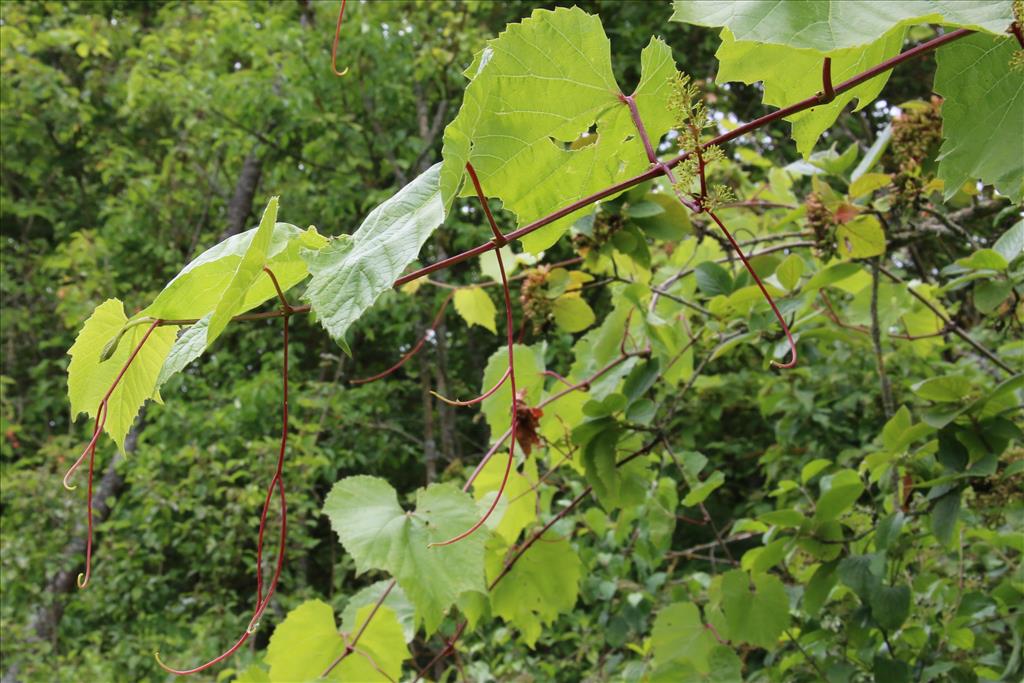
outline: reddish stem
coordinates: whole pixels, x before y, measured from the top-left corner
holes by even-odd
[[[452,298],[455,290],[453,290],[446,297],[431,324],[411,350],[404,354],[399,361],[389,368],[380,373],[367,377],[349,380],[353,384],[360,384],[369,383],[391,375],[399,369],[422,349],[431,334],[435,333]]]
[[[333,40],[331,58],[331,64],[332,70],[335,76],[345,76],[350,69],[347,67],[342,71],[338,71],[336,64],[337,52],[345,8],[346,4],[346,0],[341,0],[340,8],[337,22],[335,35]]]
[[[257,550],[257,587],[258,597],[255,610],[245,631],[237,641],[223,653],[208,662],[190,669],[175,669],[164,664],[158,652],[154,654],[159,666],[170,673],[178,675],[189,675],[203,671],[225,660],[237,651],[258,628],[259,622],[275,591],[283,568],[287,535],[287,508],[283,478],[283,467],[288,437],[289,316],[285,314],[283,328],[282,413],[282,431],[281,442],[274,476],[271,481],[261,514]],[[277,489],[280,501],[281,522],[279,546],[274,573],[267,588],[266,595],[262,596],[263,587],[262,570],[262,550],[269,507],[275,485]]]
[[[832,82],[831,71],[831,58],[827,57],[823,60],[822,71],[822,78],[823,90],[819,99],[823,103],[827,103],[833,101],[836,95]]]
[[[784,319],[773,298],[767,290],[760,278],[755,272],[741,248],[729,231],[713,211],[706,209],[706,212],[719,227],[725,235],[737,253],[748,272],[752,277],[772,309],[786,336],[791,352],[790,360],[785,363],[780,363],[771,359],[771,364],[776,367],[786,369],[794,367],[797,362],[797,348],[788,325]]]
[[[446,404],[454,406],[470,406],[482,402],[498,391],[509,378],[511,374],[511,369],[507,369],[500,379],[496,382],[494,386],[475,398],[463,401],[459,400],[451,400],[441,395],[434,391],[430,391],[430,394],[434,396]]]
[[[319,678],[323,679],[329,675],[342,661],[354,651],[358,642],[367,628],[369,624],[394,588],[397,582],[393,578],[387,585],[351,641],[347,644],[343,652],[321,673]]]
[[[487,511],[472,527],[458,535],[446,541],[429,544],[429,547],[450,545],[464,539],[480,528],[487,520],[496,508],[506,487],[511,471],[514,455],[518,417],[517,412],[517,393],[515,377],[513,324],[511,299],[509,286],[500,250],[496,250],[495,255],[497,260],[502,281],[506,313],[506,330],[508,354],[508,378],[511,390],[511,418],[509,452],[503,477],[497,493]]]
[[[494,240],[498,248],[504,246],[507,240],[498,227],[493,216],[487,200],[482,188],[474,167],[471,163],[467,162],[465,167],[470,177],[489,223],[491,229],[494,236]]]
[[[93,540],[93,490],[95,453],[99,437],[105,425],[109,410],[109,400],[115,390],[142,348],[148,340],[153,332],[160,324],[160,320],[154,320],[146,331],[142,338],[134,348],[110,387],[102,398],[97,409],[95,426],[92,438],[80,457],[72,465],[65,474],[63,481],[65,488],[72,489],[68,481],[88,454],[89,460],[88,485],[87,496],[87,535],[85,571],[77,576],[76,583],[80,589],[84,589],[88,584],[91,574],[91,559]]]

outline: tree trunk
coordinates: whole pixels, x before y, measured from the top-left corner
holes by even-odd
[[[253,148],[248,154],[244,160],[240,174],[227,210],[228,226],[222,235],[222,239],[238,234],[246,229],[253,206],[253,200],[258,186],[262,171],[262,160],[257,154],[257,149]]]

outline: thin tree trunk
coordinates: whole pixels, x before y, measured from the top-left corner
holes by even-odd
[[[256,147],[248,153],[244,161],[240,174],[227,210],[228,226],[222,235],[222,239],[235,235],[245,230],[250,219],[253,207],[253,201],[262,173],[262,159],[258,156]]]

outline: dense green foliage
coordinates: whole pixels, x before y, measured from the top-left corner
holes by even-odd
[[[446,3],[350,3],[338,56],[341,79],[329,67],[336,6],[317,3],[5,3],[0,11],[2,158],[2,633],[4,680],[162,680],[153,651],[169,664],[198,665],[225,651],[250,624],[255,572],[273,573],[279,524],[275,502],[258,566],[256,532],[279,450],[283,370],[290,378],[284,484],[288,491],[287,558],[277,590],[245,646],[203,680],[310,681],[340,659],[329,680],[741,681],[1013,681],[1024,675],[1023,499],[1024,297],[1024,61],[1009,28],[1020,2],[795,2],[679,1],[675,3]],[[485,243],[492,236],[465,164],[471,163],[505,234],[650,168],[645,134],[663,163],[688,152],[672,179],[655,173],[501,247],[517,343],[506,348],[502,273],[490,251],[394,288],[402,274]],[[745,136],[698,152],[698,145],[764,113],[821,92],[824,58],[837,84],[915,44],[963,26],[978,31]],[[86,486],[68,494],[58,482],[93,434],[80,413],[100,419],[96,540],[88,589],[73,588],[84,559]],[[517,394],[507,381],[476,406],[457,408],[436,397],[469,398],[497,386],[512,360]],[[797,339],[798,366],[775,369],[791,352],[759,280]],[[294,307],[285,372],[277,284]],[[721,219],[749,256],[755,281],[716,224]],[[361,383],[419,347],[412,360],[381,381]],[[444,545],[494,507],[485,527],[455,544]],[[517,448],[502,450],[514,418]]]

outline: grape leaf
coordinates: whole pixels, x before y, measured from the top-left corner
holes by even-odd
[[[822,54],[816,51],[762,43],[736,40],[728,29],[722,29],[722,42],[716,54],[721,65],[715,82],[737,81],[749,84],[762,81],[764,89],[763,103],[781,108],[793,104],[822,90]],[[859,100],[853,111],[859,110],[875,99],[887,81],[890,72],[886,72],[837,96],[832,102],[820,104],[786,118],[793,125],[792,135],[804,157],[809,157],[821,133],[831,126],[852,100]],[[837,84],[898,53],[903,42],[905,29],[901,27],[892,30],[863,48],[849,48],[830,52],[832,83]]]
[[[84,412],[91,417],[96,417],[100,401],[121,371],[132,352],[145,335],[150,324],[142,321],[126,330],[117,347],[107,360],[100,360],[106,344],[120,334],[128,321],[121,300],[109,299],[97,307],[84,324],[68,353],[71,357],[68,369],[68,393],[73,418]],[[158,327],[151,333],[147,342],[141,349],[109,398],[104,429],[124,453],[124,440],[140,409],[147,399],[160,400],[156,382],[161,366],[173,343],[176,333],[173,327]]]
[[[938,175],[944,182],[945,199],[952,197],[965,182],[977,179],[992,185],[1015,202],[1020,202],[1024,196],[1024,164],[1020,163],[1024,152],[1021,134],[1024,129],[1024,70],[1009,68],[1010,59],[1018,46],[1013,38],[1000,38],[979,34],[960,39],[938,50],[934,90],[945,98],[942,105],[943,143],[940,150]]]
[[[466,72],[470,79],[459,114],[445,130],[441,184],[446,207],[458,194],[473,195],[473,187],[464,184],[466,162],[472,163],[487,195],[500,198],[504,208],[516,215],[520,226],[649,167],[648,160],[612,72],[610,46],[599,18],[574,7],[534,11],[530,18],[509,26],[498,38],[491,40]],[[655,145],[673,124],[666,104],[675,67],[668,45],[654,37],[641,54],[641,81],[634,94],[644,126]],[[577,211],[523,238],[524,249],[535,253],[552,245],[578,216]]]
[[[493,333],[497,333],[495,321],[497,310],[491,298],[482,287],[468,287],[456,290],[454,294],[454,303],[456,310],[469,326],[478,325],[487,329]]]
[[[727,27],[738,40],[773,44],[813,50],[823,53],[870,44],[894,28],[926,23],[960,26],[1002,34],[1013,20],[1010,0],[904,0],[900,2],[884,2],[876,0],[819,0],[787,3],[783,0],[676,0],[672,20],[708,27]]]
[[[258,227],[231,237],[208,249],[182,269],[165,287],[151,304],[140,315],[168,319],[198,319],[213,311],[221,299],[244,255],[249,250]],[[305,231],[286,223],[276,223],[266,253],[266,265],[274,272],[283,291],[287,291],[308,276],[306,265],[299,255],[301,249],[320,249],[328,241],[312,227]],[[243,313],[276,296],[276,292],[270,279],[265,275],[252,282],[235,314]]]
[[[672,604],[662,609],[657,615],[651,636],[652,646],[656,660],[659,665],[675,660],[681,660],[691,663],[697,671],[708,672],[708,655],[717,643],[703,623],[698,608],[692,602]]]
[[[269,680],[273,682],[290,683],[315,680],[344,652],[347,639],[355,629],[350,629],[343,635],[337,631],[332,607],[319,600],[309,600],[290,611],[283,622],[273,631],[264,660],[270,666]],[[372,682],[397,680],[401,675],[401,662],[409,656],[401,626],[395,613],[386,605],[381,605],[360,638],[354,652],[350,654],[327,676],[326,680]],[[365,605],[355,614],[354,624],[357,628],[365,622],[373,610],[373,605]]]
[[[751,581],[746,572],[734,569],[723,576],[722,586],[723,606],[731,638],[769,649],[774,648],[779,637],[789,622],[789,601],[782,582],[770,574],[760,574],[752,576],[754,590],[749,589]]]
[[[206,341],[208,348],[223,331],[233,316],[240,312],[247,291],[259,277],[268,277],[263,272],[276,221],[278,209],[278,197],[271,197],[251,241],[215,308],[207,326]]]
[[[344,642],[336,628],[333,610],[331,606],[319,600],[308,600],[289,612],[284,620],[273,630],[264,660],[270,667],[270,681],[307,681],[316,679],[344,650]],[[337,680],[337,676],[332,672],[331,679]]]
[[[383,293],[391,289],[394,282],[416,257],[424,242],[444,219],[444,210],[438,183],[441,166],[437,163],[372,211],[353,235],[336,238],[326,247],[318,251],[302,251],[312,277],[304,295],[332,338],[344,347],[346,331]]]
[[[416,511],[407,513],[399,505],[395,490],[384,480],[367,476],[352,476],[337,482],[325,501],[323,510],[344,547],[353,556],[359,574],[375,569],[391,572],[416,608],[418,622],[423,623],[428,635],[436,629],[448,607],[465,591],[483,590],[483,547],[487,532],[480,530],[455,544],[441,547],[428,547],[429,543],[448,540],[471,527],[478,519],[477,509],[469,495],[460,491],[451,483],[434,484],[417,492]]]
[[[523,641],[533,649],[543,625],[552,623],[559,615],[571,609],[576,603],[583,566],[567,539],[541,539],[519,558],[510,571],[491,591],[491,606],[494,614],[519,628]],[[489,556],[488,579],[492,582],[501,570],[503,553]]]

